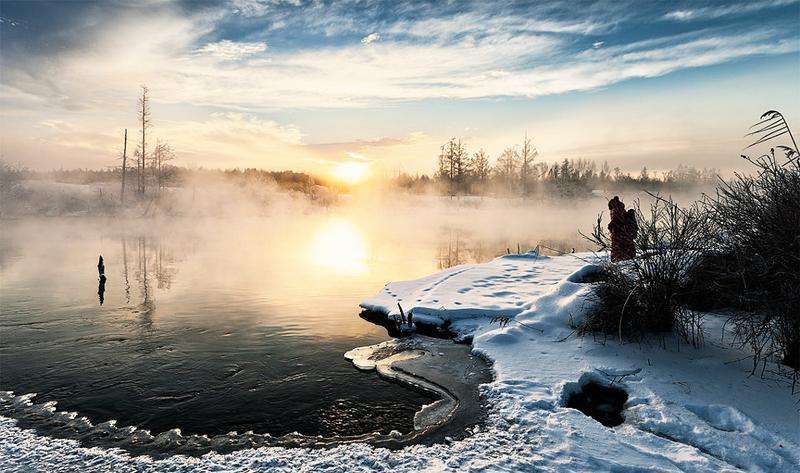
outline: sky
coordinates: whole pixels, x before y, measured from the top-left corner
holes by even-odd
[[[258,0],[196,1],[11,2],[3,0],[0,6],[0,151],[3,160],[36,169],[115,166],[121,153],[124,128],[129,130],[129,149],[135,146],[137,97],[144,83],[152,96],[152,138],[171,143],[179,165],[228,168],[292,169],[323,174],[349,169],[365,169],[372,175],[434,172],[439,146],[451,137],[463,139],[470,152],[483,148],[492,158],[529,135],[544,161],[586,157],[631,171],[667,169],[682,164],[730,170],[740,167],[747,128],[767,109],[780,109],[800,134],[800,7],[798,0],[703,1],[625,1],[453,2]]]

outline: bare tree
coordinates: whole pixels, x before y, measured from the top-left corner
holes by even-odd
[[[438,177],[447,182],[451,194],[455,194],[463,189],[466,182],[469,171],[469,166],[466,149],[461,141],[453,138],[441,147],[441,151],[439,157],[439,169],[437,173]]]
[[[512,148],[506,148],[497,159],[495,170],[496,177],[505,184],[507,191],[512,191],[517,178],[518,162],[516,151]]]
[[[169,161],[172,161],[175,157],[174,153],[171,147],[168,143],[158,140],[154,149],[151,155],[151,169],[155,179],[156,190],[160,193],[164,186],[166,169],[165,167]]]
[[[528,195],[530,181],[533,175],[534,167],[534,160],[538,155],[538,151],[532,144],[526,133],[521,149],[518,154],[519,170],[519,176],[521,188],[523,195]]]
[[[121,188],[120,201],[121,205],[124,205],[124,197],[126,181],[126,176],[127,166],[126,168],[127,160],[127,129],[125,129],[124,134],[124,140],[122,161],[121,178]]]
[[[489,179],[491,170],[488,157],[483,149],[481,149],[474,154],[471,160],[470,167],[471,172],[476,182],[481,188],[485,187]]]
[[[139,145],[139,152],[137,158],[138,183],[137,192],[144,195],[146,191],[146,183],[145,174],[147,153],[146,150],[146,131],[152,126],[151,121],[149,89],[143,85],[141,87],[142,94],[138,101],[138,108],[137,115],[140,126],[141,134],[141,141]]]

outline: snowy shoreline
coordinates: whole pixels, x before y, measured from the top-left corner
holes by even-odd
[[[396,451],[360,443],[318,449],[270,447],[237,451],[227,454],[210,453],[198,458],[177,456],[161,460],[132,456],[120,450],[80,447],[75,441],[45,438],[17,427],[12,419],[0,418],[0,467],[5,471],[29,470],[138,471],[242,470],[267,468],[290,471],[450,470],[559,471],[797,471],[800,466],[800,419],[789,386],[779,379],[748,377],[749,360],[740,360],[746,353],[720,343],[722,322],[709,314],[704,346],[696,349],[670,340],[665,346],[629,344],[575,337],[569,324],[579,320],[587,306],[588,284],[579,282],[590,269],[591,254],[547,258],[531,254],[500,257],[488,263],[454,267],[417,280],[389,283],[376,296],[364,301],[362,307],[394,317],[398,301],[419,322],[444,325],[463,335],[473,335],[473,352],[493,361],[495,379],[479,388],[488,405],[487,420],[464,439],[432,445],[412,445]],[[620,387],[628,393],[623,424],[611,429],[574,409],[564,407],[565,397],[591,382]],[[509,317],[508,324],[492,322],[492,317]]]
[[[618,458],[614,451],[622,444],[650,450],[682,469],[729,468],[771,471],[795,471],[800,465],[800,418],[788,385],[782,379],[759,379],[748,376],[749,361],[737,361],[747,354],[721,343],[722,319],[708,314],[704,346],[696,349],[672,339],[661,345],[620,344],[615,340],[598,341],[574,336],[572,325],[579,322],[591,303],[587,297],[591,286],[582,282],[597,268],[590,264],[597,256],[586,254],[545,257],[532,254],[503,256],[485,264],[457,266],[418,280],[387,284],[376,296],[361,303],[364,309],[381,312],[391,319],[400,318],[398,303],[413,314],[413,320],[429,325],[444,326],[464,337],[474,336],[473,350],[494,361],[495,380],[489,388],[515,398],[514,412],[525,418],[531,409],[545,411],[543,423],[549,425],[569,419],[560,429],[562,435],[586,428],[591,441],[580,446],[607,451],[593,459],[611,464],[636,458]],[[575,410],[563,408],[568,395],[591,382],[623,388],[629,396],[624,415],[627,422],[610,431]],[[510,318],[507,323],[490,323],[500,317]]]

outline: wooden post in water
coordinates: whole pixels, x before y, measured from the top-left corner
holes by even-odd
[[[104,297],[106,278],[104,271],[105,270],[104,261],[102,256],[100,254],[97,267],[99,275],[98,292],[99,302],[102,307],[104,301]]]

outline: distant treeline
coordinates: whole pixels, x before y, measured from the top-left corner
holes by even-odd
[[[329,205],[337,201],[338,189],[309,174],[290,171],[269,171],[254,169],[231,169],[227,170],[162,166],[157,176],[153,174],[149,166],[144,169],[145,177],[140,180],[138,174],[142,167],[127,170],[125,199],[123,200],[121,167],[101,170],[83,169],[32,171],[18,165],[12,165],[0,160],[0,218],[30,215],[123,215],[146,216],[155,214],[174,215],[196,214],[213,215],[224,215],[236,210],[239,204],[263,209],[281,193],[283,199],[303,198],[321,205]],[[141,181],[147,184],[143,192],[139,191]]]
[[[584,159],[568,159],[549,163],[537,161],[538,152],[526,136],[521,146],[506,148],[491,166],[487,153],[482,148],[473,153],[468,152],[461,140],[452,139],[442,146],[438,159],[438,167],[434,176],[401,174],[394,179],[397,186],[412,192],[427,192],[434,189],[444,194],[455,195],[463,194],[480,195],[489,194],[509,196],[533,196],[578,197],[592,194],[592,190],[605,190],[617,192],[632,191],[644,189],[655,191],[678,191],[701,187],[713,187],[719,173],[718,169],[708,168],[697,169],[691,166],[679,166],[672,170],[656,175],[644,167],[638,175],[633,175],[617,167],[611,168],[606,161],[599,165],[595,161]]]
[[[327,185],[319,178],[302,172],[288,171],[269,171],[252,168],[219,170],[221,169],[192,168],[173,166],[165,166],[162,178],[164,187],[182,187],[193,179],[225,180],[237,183],[273,183],[284,189],[307,193],[316,186]],[[113,182],[121,182],[122,169],[118,167],[98,170],[94,169],[63,169],[47,171],[33,171],[23,168],[18,168],[14,171],[23,179],[34,180],[47,180],[55,182],[74,184],[89,184]],[[131,182],[137,182],[137,168],[127,170],[128,176]]]

